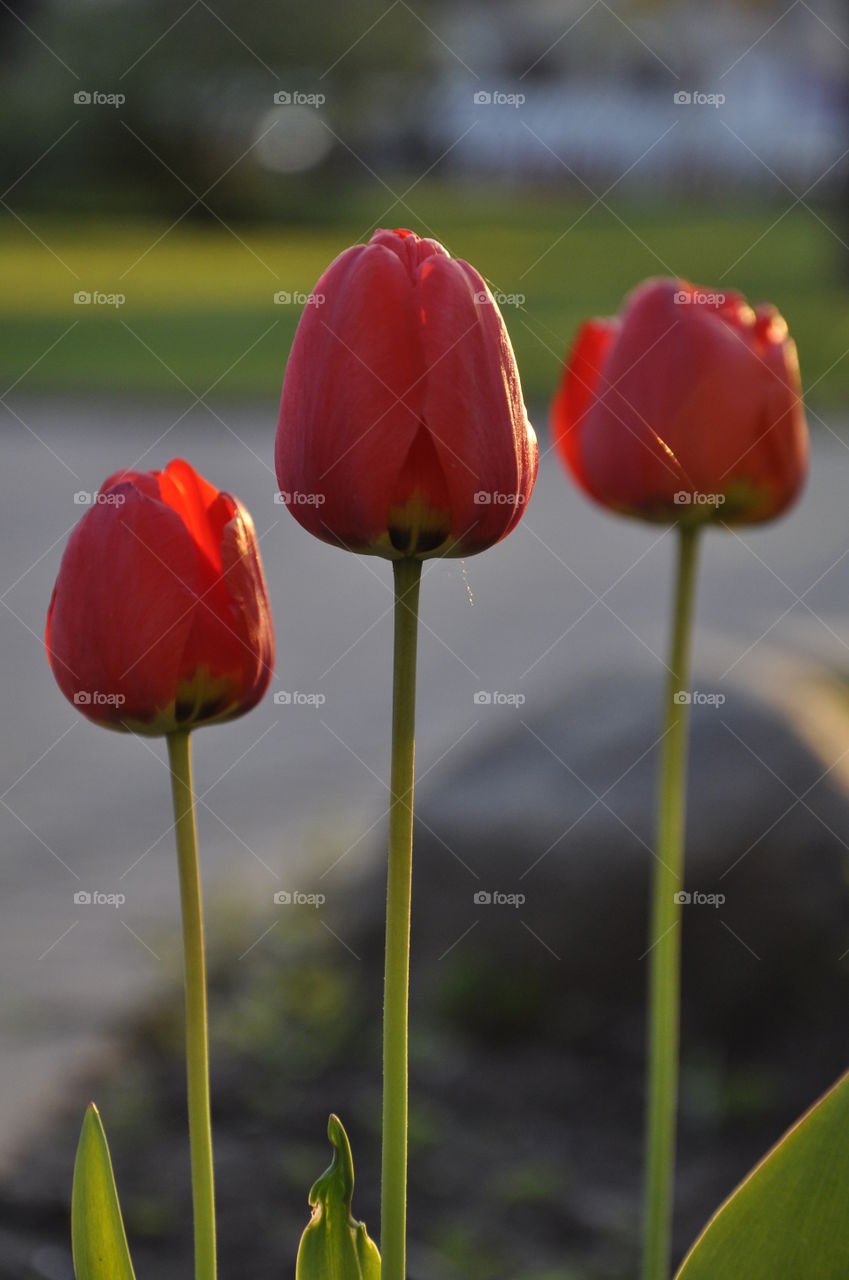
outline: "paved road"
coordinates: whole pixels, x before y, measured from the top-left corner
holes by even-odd
[[[196,782],[204,797],[199,819],[207,896],[240,903],[259,937],[276,918],[272,895],[279,888],[314,887],[321,876],[326,893],[350,891],[348,875],[373,856],[385,806],[391,646],[391,572],[385,562],[347,555],[312,540],[273,499],[273,414],[225,403],[184,413],[186,406],[16,400],[2,419],[2,680],[0,927],[2,1078],[0,1089],[0,1163],[30,1129],[38,1105],[63,1090],[124,1014],[172,974],[178,891],[162,744],[120,738],[90,726],[63,700],[49,673],[41,641],[45,612],[66,534],[81,513],[73,494],[95,489],[107,473],[124,465],[162,466],[171,456],[184,455],[215,483],[233,489],[251,509],[261,538],[279,640],[275,690],[323,695],[323,705],[275,705],[270,696],[244,721],[196,734]],[[425,570],[420,668],[419,772],[428,788],[444,784],[452,765],[518,713],[515,706],[476,703],[478,690],[524,695],[530,708],[611,663],[659,681],[673,540],[661,530],[612,519],[580,498],[548,456],[526,519],[504,545],[468,562],[431,563]],[[755,678],[764,653],[813,654],[828,667],[849,667],[849,450],[832,435],[819,431],[810,488],[797,512],[773,528],[737,537],[713,534],[705,551],[700,595],[697,658],[719,681]],[[79,890],[124,894],[122,908],[75,904]],[[616,707],[599,707],[615,731]]]

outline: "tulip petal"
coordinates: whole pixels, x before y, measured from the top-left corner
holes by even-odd
[[[119,505],[96,504],[69,536],[48,618],[47,644],[49,660],[60,688],[82,713],[99,723],[153,722],[173,701],[198,589],[198,559],[192,540],[179,516],[163,503],[144,495],[136,485],[123,481],[109,489],[110,496],[122,499]]]
[[[234,506],[233,516],[224,528],[221,544],[222,573],[229,599],[232,624],[240,642],[241,678],[239,686],[239,711],[250,709],[261,698],[268,686],[273,670],[275,655],[275,646],[266,586],[253,523],[249,514],[235,499],[229,499]]]
[[[301,524],[319,538],[364,548],[385,533],[386,514],[392,488],[419,428],[424,392],[425,367],[418,338],[419,322],[406,264],[391,250],[379,245],[353,247],[337,258],[315,287],[314,296],[326,301],[306,309],[298,328],[284,379],[276,453],[278,482],[283,493],[296,496],[288,505]],[[323,519],[325,506],[330,511],[345,510],[345,521],[329,529]]]
[[[208,559],[215,572],[219,572],[221,567],[220,544],[220,529],[214,529],[209,520],[209,513],[219,497],[218,491],[182,459],[173,459],[159,476],[160,495],[166,503],[179,513],[199,548]]]
[[[479,275],[467,263],[452,259],[443,246],[405,230],[378,230],[367,246],[355,246],[338,257],[319,281],[298,326],[284,380],[276,447],[277,476],[284,500],[303,527],[324,540],[373,554],[464,555],[494,544],[514,526],[532,490],[538,465],[538,445],[525,411],[513,352],[501,314]]]
[[[184,462],[176,459],[161,473],[117,472],[107,480],[95,505],[71,534],[48,611],[46,641],[49,661],[62,691],[90,719],[105,726],[152,734],[233,717],[254,706],[267,688],[273,667],[274,643],[268,600],[252,521],[236,499],[219,492]]]
[[[596,319],[585,322],[581,327],[567,358],[564,374],[552,403],[551,422],[553,442],[567,466],[581,485],[586,488],[587,482],[581,461],[581,439],[588,412],[602,384],[604,362],[619,328],[616,318]]]
[[[436,449],[427,428],[421,424],[397,479],[388,510],[387,525],[390,539],[394,548],[407,556],[435,550],[448,539],[451,531],[451,515],[448,489]]]
[[[428,372],[423,418],[435,445],[451,499],[451,539],[456,542],[456,554],[465,554],[496,542],[514,526],[535,479],[537,460],[536,438],[527,418],[510,340],[500,311],[481,277],[468,263],[441,257],[428,258],[419,269],[423,350]]]
[[[556,440],[568,467],[590,495],[614,510],[653,520],[751,522],[772,518],[795,499],[807,470],[807,437],[795,352],[780,316],[771,307],[754,312],[738,293],[713,293],[677,280],[649,280],[628,296],[621,320],[605,333],[586,325],[580,333],[552,409]]]

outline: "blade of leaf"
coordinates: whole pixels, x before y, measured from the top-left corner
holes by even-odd
[[[849,1274],[849,1076],[848,1072],[786,1133],[714,1215],[689,1252],[675,1280],[712,1280],[733,1276],[745,1280],[844,1280]]]
[[[72,1250],[76,1280],[135,1280],[124,1228],[107,1141],[97,1108],[92,1102],[86,1111],[75,1161],[72,1197]]]
[[[351,1148],[343,1126],[335,1115],[331,1115],[327,1133],[334,1151],[331,1165],[312,1187],[309,1197],[313,1217],[301,1237],[296,1268],[296,1280],[380,1280],[381,1264],[378,1249],[368,1236],[364,1223],[358,1222],[351,1215],[354,1175]]]

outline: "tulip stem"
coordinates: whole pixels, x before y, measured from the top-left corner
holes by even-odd
[[[653,897],[649,941],[648,1088],[646,1132],[643,1280],[668,1280],[670,1270],[678,1087],[680,976],[682,905],[676,898],[683,886],[689,698],[680,701],[675,695],[687,692],[699,533],[696,526],[679,526],[678,564],[665,707],[665,731],[662,748],[657,827],[657,845],[653,873]]]
[[[408,1089],[408,1025],[415,734],[416,662],[421,561],[408,558],[393,561],[395,594],[391,776],[386,925],[383,1051],[383,1140],[381,1195],[381,1234],[382,1280],[406,1280],[406,1206]]]
[[[185,977],[187,1087],[194,1220],[195,1280],[216,1280],[216,1238],[210,1104],[206,982],[202,909],[189,738],[188,732],[176,731],[167,736],[172,785],[180,885]]]

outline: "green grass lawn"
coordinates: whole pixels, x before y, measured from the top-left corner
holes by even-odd
[[[585,198],[421,184],[409,197],[417,214],[400,207],[385,212],[390,196],[354,191],[337,213],[324,209],[320,226],[235,225],[233,234],[218,223],[127,221],[59,223],[37,213],[23,212],[31,231],[9,217],[0,222],[0,381],[4,390],[17,381],[16,392],[184,393],[181,380],[195,391],[276,398],[300,306],[274,304],[275,291],[308,292],[325,265],[345,246],[366,236],[374,219],[438,235],[456,255],[467,257],[503,294],[524,295],[524,303],[503,307],[529,400],[545,401],[554,386],[563,352],[582,317],[616,310],[623,294],[646,275],[676,273],[715,288],[739,288],[753,301],[770,299],[784,312],[799,346],[804,381],[816,405],[843,408],[849,401],[845,280],[840,273],[838,243],[812,213],[799,205],[782,218],[782,207],[740,207],[733,213],[715,206],[628,205],[611,197],[613,213]],[[125,294],[122,307],[74,305],[76,290]]]

